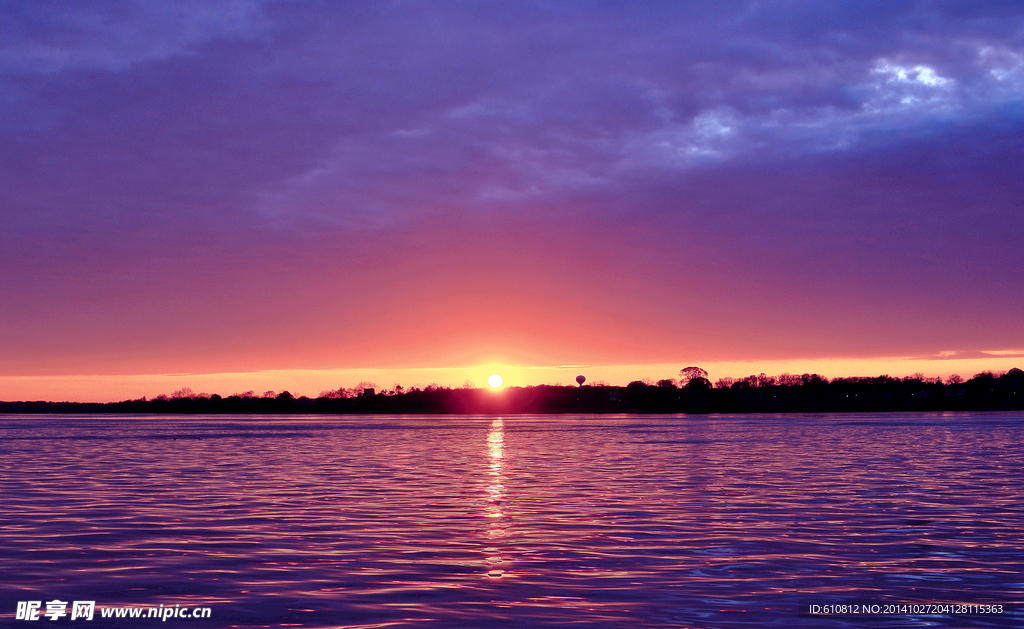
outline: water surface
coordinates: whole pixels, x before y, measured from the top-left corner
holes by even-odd
[[[963,627],[1020,626],[1021,618],[908,614],[851,618],[799,615],[802,605],[860,601],[922,603],[995,602],[1005,604],[1024,599],[1024,506],[1024,414],[994,414],[762,416],[246,417],[0,416],[0,623],[31,627],[14,619],[17,600],[95,600],[98,606],[209,606],[210,620],[169,619],[174,626],[423,627]],[[103,621],[97,617],[85,626],[130,626],[129,621]]]

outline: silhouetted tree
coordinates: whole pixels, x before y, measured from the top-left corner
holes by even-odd
[[[336,390],[321,391],[318,397],[320,399],[344,399],[352,396],[350,395],[348,390],[343,387]]]
[[[692,366],[683,368],[680,372],[680,376],[679,381],[681,386],[686,386],[690,380],[697,377],[707,379],[708,377],[708,372],[700,367]]]
[[[174,392],[171,396],[172,399],[192,399],[195,395],[192,389],[188,387],[184,387],[179,390]]]
[[[777,381],[779,385],[786,386],[799,386],[803,384],[801,376],[784,373],[777,377]]]

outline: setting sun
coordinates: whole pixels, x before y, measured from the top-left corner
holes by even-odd
[[[501,376],[497,374],[492,374],[488,379],[488,383],[491,387],[496,389],[501,387],[503,383],[503,380]]]

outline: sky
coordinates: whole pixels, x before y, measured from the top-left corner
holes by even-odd
[[[732,2],[531,2],[164,0],[0,1],[0,399],[110,400],[166,393],[178,385],[225,394],[264,387],[310,395],[360,381],[483,385],[488,371],[503,371],[509,384],[571,383],[576,372],[617,385],[643,377],[670,378],[686,365],[704,365],[712,377],[811,371],[831,376],[923,373],[934,377],[1024,366],[1024,211],[1024,9],[1019,2]]]

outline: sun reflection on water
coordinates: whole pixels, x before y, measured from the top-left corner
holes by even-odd
[[[487,535],[492,540],[497,540],[505,536],[504,514],[502,508],[502,500],[505,492],[504,483],[504,427],[502,418],[497,418],[492,421],[488,434],[487,441],[489,460],[489,483],[486,488],[488,496],[486,511],[486,517],[490,519]],[[493,546],[484,549],[489,555],[485,561],[489,569],[488,576],[493,577],[500,577],[504,574],[504,570],[494,567],[502,562],[502,558],[498,553],[500,549]]]

